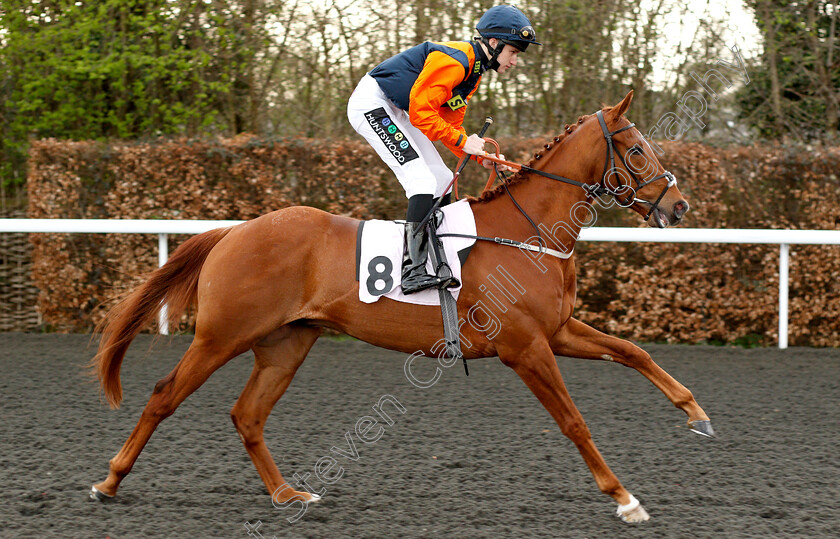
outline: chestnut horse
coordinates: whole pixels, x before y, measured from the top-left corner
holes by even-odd
[[[137,425],[111,463],[108,478],[92,487],[91,497],[101,499],[113,496],[160,422],[169,415],[216,370],[249,348],[256,355],[253,371],[231,412],[233,424],[274,502],[317,501],[317,496],[289,488],[266,447],[262,429],[275,403],[279,400],[325,326],[381,347],[407,353],[420,352],[433,356],[443,332],[440,309],[383,299],[369,305],[358,300],[359,284],[355,279],[357,221],[308,207],[289,207],[229,228],[212,230],[189,239],[176,250],[170,260],[108,314],[97,354],[91,361],[109,403],[116,408],[121,401],[120,364],[133,338],[152,321],[165,301],[173,320],[194,304],[197,309],[194,340],[176,367],[157,383]],[[605,463],[565,386],[554,355],[618,362],[643,374],[678,408],[687,413],[689,428],[701,434],[713,435],[709,419],[688,390],[657,365],[645,351],[627,341],[598,332],[572,316],[576,290],[574,260],[517,250],[488,241],[477,241],[462,271],[463,285],[457,304],[460,319],[476,319],[475,305],[492,308],[487,287],[479,284],[502,263],[523,294],[515,299],[496,296],[493,302],[500,325],[492,336],[468,323],[460,330],[466,359],[497,357],[521,377],[581,453],[600,490],[618,502],[618,516],[631,523],[649,519],[646,512]],[[619,180],[629,195],[619,195],[621,189],[608,189],[615,198],[661,227],[678,223],[688,207],[671,174],[665,171],[637,129],[623,116],[632,99],[632,91],[620,103],[579,119],[506,183],[469,202],[474,213],[478,237],[499,237],[534,243],[537,223],[552,231],[554,246],[572,247],[582,226],[569,213],[589,207],[610,177],[636,178],[635,192]],[[639,183],[637,174],[645,171],[648,181]]]

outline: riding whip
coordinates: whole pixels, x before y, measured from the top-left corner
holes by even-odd
[[[421,231],[431,217],[441,204],[443,196],[440,196],[431,209],[414,232],[416,234]],[[444,195],[453,185],[459,176],[469,159],[466,153],[457,168],[453,178],[443,192]],[[489,116],[486,119],[485,123],[477,135],[482,138],[493,122],[493,118]]]

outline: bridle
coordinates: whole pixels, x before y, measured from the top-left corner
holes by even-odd
[[[606,155],[604,168],[599,185],[602,192],[610,193],[621,207],[628,207],[635,203],[641,203],[650,207],[644,218],[646,222],[656,209],[669,188],[677,184],[676,178],[670,171],[666,171],[644,182],[640,181],[637,175],[627,163],[623,155],[616,150],[613,136],[636,126],[632,122],[628,125],[614,131],[609,131],[603,117],[603,113],[599,110],[596,114],[609,150]],[[620,170],[615,168],[615,156],[616,152],[625,169],[637,184],[635,189],[620,182],[616,189],[611,189],[607,184],[607,177],[610,172],[614,175],[618,175]],[[635,194],[646,186],[663,178],[667,179],[667,183],[653,203],[642,199],[636,198]],[[622,201],[619,197],[619,192],[626,189],[632,190],[632,194]],[[637,149],[643,151],[636,145],[628,149],[628,153]]]

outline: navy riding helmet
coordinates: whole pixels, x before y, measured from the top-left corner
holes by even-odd
[[[541,45],[536,39],[536,34],[528,18],[518,9],[509,5],[501,5],[490,8],[480,19],[476,27],[480,35],[480,40],[485,44],[492,55],[489,66],[494,70],[498,68],[497,58],[506,44],[511,45],[524,52],[530,44]],[[495,38],[500,40],[500,44],[495,49],[489,45],[489,38]]]

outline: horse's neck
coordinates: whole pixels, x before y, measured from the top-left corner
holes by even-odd
[[[588,212],[578,204],[586,201],[586,192],[580,187],[547,178],[531,173],[521,181],[509,186],[510,193],[522,209],[540,230],[540,234],[549,247],[566,251],[573,249],[583,223],[586,223]],[[521,241],[532,238],[538,234],[533,226],[515,206],[506,194],[481,205],[478,213],[485,214],[486,219],[479,219],[479,227],[483,223],[491,229],[493,235],[507,237]],[[546,170],[554,174],[580,181],[587,181],[589,172],[578,167],[561,166],[545,166]],[[553,157],[552,162],[562,163],[559,147]]]

